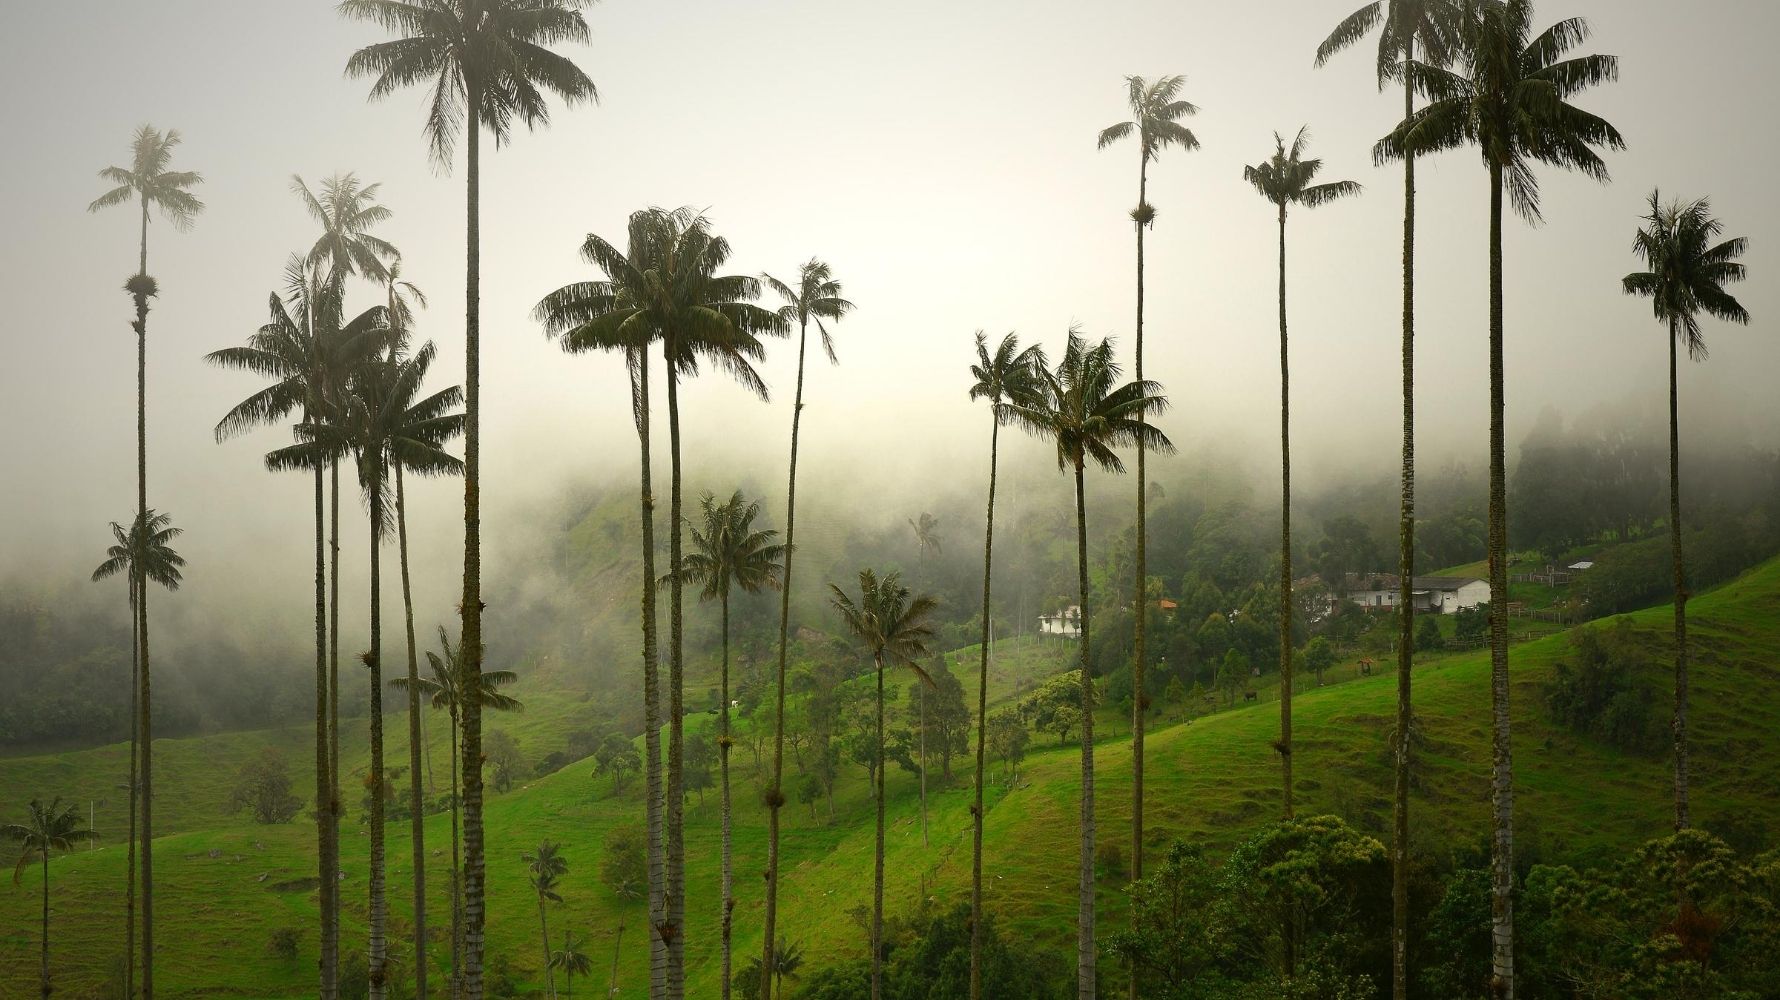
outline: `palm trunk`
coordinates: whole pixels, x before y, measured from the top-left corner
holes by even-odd
[[[722,639],[722,657],[720,683],[719,741],[721,796],[721,969],[722,975],[721,1000],[729,1000],[731,994],[732,950],[731,946],[734,900],[733,892],[730,770],[729,761],[731,744],[729,668],[730,660],[730,625],[729,592],[726,586],[720,596]]]
[[[1512,823],[1513,800],[1509,705],[1510,685],[1507,643],[1507,554],[1503,346],[1504,337],[1502,223],[1503,178],[1501,166],[1491,164],[1490,273],[1490,469],[1488,531],[1491,602],[1488,622],[1491,655],[1493,836],[1492,841],[1492,997],[1496,1000],[1512,1000],[1514,983],[1513,950],[1513,846]]]
[[[415,997],[419,1000],[427,1000],[425,864],[423,791],[422,784],[422,713],[414,631],[414,621],[406,525],[405,485],[402,467],[398,463],[394,469],[400,569],[404,610],[407,659],[411,814],[411,846],[413,861],[413,937],[415,953]]]
[[[1081,687],[1081,831],[1078,902],[1077,983],[1078,1000],[1096,1000],[1096,970],[1094,852],[1095,847],[1093,729],[1094,690],[1089,656],[1090,616],[1088,601],[1087,539],[1085,519],[1084,470],[1082,460],[1077,458],[1074,464],[1076,496],[1078,559],[1078,580],[1081,602],[1079,628]]]
[[[142,816],[139,832],[141,857],[142,896],[142,984],[144,1000],[153,1000],[152,867],[152,738],[146,579],[142,567],[133,567],[138,602],[140,667],[138,689],[138,746],[141,774],[140,805]],[[146,527],[147,506],[146,495],[146,321],[148,306],[145,288],[134,293],[135,326],[138,341],[137,374],[138,401],[137,428],[138,520]],[[146,278],[146,246],[147,202],[144,198],[142,209],[143,225],[139,274]]]
[[[616,996],[618,980],[618,970],[621,953],[622,936],[625,928],[624,915],[621,909],[621,916],[614,942],[614,952],[607,993],[608,998]]]
[[[1143,844],[1145,711],[1147,706],[1147,692],[1145,687],[1147,618],[1147,481],[1145,444],[1140,437],[1137,447],[1137,497],[1134,608],[1134,643],[1132,667],[1132,737],[1133,771],[1131,831],[1131,882],[1142,879]],[[1144,290],[1144,224],[1136,223],[1137,280],[1135,343],[1135,379],[1143,381]],[[1147,154],[1140,159],[1140,211],[1147,201]],[[1128,996],[1133,1000],[1137,998],[1136,970],[1133,966],[1128,984]],[[1138,930],[1138,910],[1134,904],[1130,912],[1132,932]]]
[[[1399,537],[1399,590],[1397,660],[1397,741],[1394,750],[1394,795],[1392,857],[1392,932],[1393,1000],[1409,1000],[1408,950],[1409,791],[1412,712],[1411,690],[1414,642],[1413,590],[1415,507],[1414,402],[1414,286],[1415,158],[1412,151],[1405,151],[1403,253],[1402,350],[1403,429]],[[1414,91],[1405,85],[1405,121],[1414,115]],[[1414,60],[1413,37],[1405,39],[1405,62]]]
[[[779,864],[780,810],[785,800],[782,790],[788,628],[792,581],[792,565],[795,552],[795,495],[797,460],[807,340],[807,323],[806,319],[800,322],[799,346],[788,477],[784,559],[779,630],[773,765],[772,776],[766,797],[769,808],[768,862],[766,871],[760,994],[761,1000],[772,1000],[774,984],[771,973],[776,927]],[[832,787],[829,793],[832,820]]]
[[[42,871],[43,875],[42,894],[41,976],[41,997],[45,1000],[49,1000],[52,992],[50,976],[50,935],[49,862],[50,847],[45,843],[42,852]]]
[[[1688,598],[1683,555],[1679,470],[1677,350],[1676,322],[1671,319],[1669,333],[1669,512],[1674,593],[1675,683],[1673,729],[1674,751],[1674,784],[1675,830],[1680,831],[1689,827],[1688,771],[1689,767],[1689,750],[1687,733],[1689,689],[1685,606]]]
[[[926,724],[925,701],[925,690],[917,683],[916,688],[919,718],[919,788],[923,841],[924,848],[930,847],[926,789],[926,773],[927,761],[925,753],[925,730]]]
[[[669,709],[667,760],[664,914],[667,959],[666,1000],[681,1000],[684,990],[684,844],[683,839],[684,785],[683,762],[683,580],[679,569],[682,564],[682,475],[678,400],[678,375],[674,367],[675,345],[671,332],[663,341],[666,370],[670,442],[670,518],[669,541],[672,586],[670,592]]]
[[[655,547],[647,352],[638,349],[629,359],[633,374],[633,411],[639,435],[642,581],[641,604],[644,682],[648,909],[651,955],[650,997],[658,999],[665,993],[667,953],[663,934],[665,913],[662,826],[663,802],[657,638]]]
[[[139,759],[139,739],[137,711],[137,696],[140,679],[140,622],[137,598],[137,580],[132,566],[129,583],[132,651],[130,690],[129,818],[128,822],[126,873],[125,1000],[134,1000],[134,975],[136,966],[135,945],[136,831],[138,805]]]
[[[1287,325],[1286,270],[1286,208],[1283,202],[1279,205],[1279,273],[1278,277],[1280,344],[1282,502],[1281,523],[1280,617],[1279,630],[1280,651],[1281,733],[1278,749],[1282,768],[1282,816],[1289,821],[1293,816],[1292,757],[1293,750],[1291,708],[1293,673],[1292,616],[1292,573],[1290,511],[1290,433],[1289,346]],[[1285,932],[1286,975],[1293,975],[1293,944],[1290,925]]]
[[[870,940],[871,948],[871,1000],[882,1000],[882,934],[885,852],[884,670],[882,652],[874,655],[876,680],[876,737],[874,749],[875,821],[873,903]],[[769,973],[776,965],[776,956],[766,967]],[[769,955],[773,949],[769,941]]]
[[[371,485],[369,558],[370,572],[370,646],[366,661],[369,671],[370,697],[370,769],[369,926],[368,955],[370,1000],[381,1000],[388,995],[386,924],[387,920],[385,830],[385,772],[383,747],[381,651],[381,608],[380,543],[383,532],[382,505],[380,499],[383,484],[375,471]],[[381,455],[374,455],[372,461],[381,461]]]
[[[329,689],[328,726],[330,785],[328,837],[334,857],[338,860],[340,840],[339,826],[344,807],[339,771],[339,633],[339,573],[340,551],[339,535],[340,513],[338,464],[336,460],[330,466],[330,567],[328,683]],[[329,898],[329,916],[335,937],[335,965],[337,979],[338,957],[337,953],[340,924],[340,899],[336,872],[334,889]]]
[[[318,900],[320,912],[320,1000],[334,1000],[337,996],[337,955],[338,927],[335,917],[335,898],[338,892],[338,858],[330,833],[334,808],[335,788],[331,775],[332,756],[329,747],[329,688],[326,571],[324,486],[322,468],[318,464],[314,471],[315,543],[316,731],[316,827],[318,847]]]
[[[539,909],[544,956],[544,963],[547,979],[547,992],[550,997],[555,998],[554,975],[554,967],[551,961],[551,953],[547,923],[547,912],[544,898],[540,893],[539,902]]]
[[[987,691],[990,641],[992,636],[991,617],[991,590],[993,535],[1000,415],[992,411],[991,460],[986,520],[980,656],[973,817],[971,913],[971,949],[970,1000],[982,1000],[982,924],[985,916],[982,897],[984,808]]]
[[[482,609],[480,594],[480,547],[479,492],[480,481],[479,300],[480,251],[479,246],[479,89],[472,76],[467,80],[466,163],[466,226],[465,535],[459,691],[467,692],[462,709],[463,853],[464,938],[463,970],[465,996],[470,1000],[482,1000],[484,931],[484,844],[481,705]]]
[[[452,927],[451,950],[451,990],[454,1000],[462,995],[463,908],[462,903],[460,839],[460,807],[458,775],[458,756],[459,743],[457,719],[458,708],[454,705],[449,708],[449,718],[451,745],[450,763],[451,797],[451,905]]]

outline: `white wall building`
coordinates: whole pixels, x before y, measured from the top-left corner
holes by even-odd
[[[1071,605],[1052,614],[1040,615],[1039,620],[1039,631],[1041,635],[1061,636],[1067,638],[1079,638],[1081,631],[1081,611],[1079,606]]]
[[[1412,590],[1415,610],[1446,614],[1473,608],[1489,600],[1489,586],[1486,580],[1464,577],[1427,577],[1412,577]],[[1363,607],[1378,609],[1395,609],[1399,598],[1399,578],[1393,575],[1379,574],[1368,576],[1349,576],[1348,600]]]

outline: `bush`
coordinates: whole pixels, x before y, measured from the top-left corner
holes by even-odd
[[[299,932],[296,928],[284,927],[276,930],[272,933],[268,945],[268,952],[275,957],[287,961],[294,961],[297,957],[299,945]]]
[[[1416,630],[1415,639],[1415,649],[1424,652],[1431,652],[1438,651],[1444,648],[1445,642],[1441,634],[1438,621],[1433,617],[1422,617]]]
[[[1545,687],[1545,698],[1554,722],[1579,735],[1598,739],[1619,749],[1640,754],[1660,750],[1664,742],[1664,727],[1654,707],[1652,689],[1639,677],[1654,670],[1648,651],[1638,640],[1628,621],[1622,619],[1609,628],[1583,629],[1574,641],[1574,663],[1560,660]]]
[[[258,756],[238,772],[236,786],[231,794],[229,805],[232,812],[248,811],[260,824],[278,824],[288,822],[301,810],[304,800],[292,793],[288,766],[283,755],[273,748],[265,747]]]

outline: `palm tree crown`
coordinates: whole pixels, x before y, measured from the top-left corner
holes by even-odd
[[[1320,68],[1337,52],[1357,43],[1376,28],[1380,28],[1377,47],[1376,68],[1378,85],[1381,90],[1391,81],[1400,77],[1402,58],[1413,46],[1421,52],[1423,61],[1443,67],[1451,62],[1457,47],[1463,0],[1372,0],[1341,21],[1318,48],[1314,64]]]
[[[1737,260],[1747,250],[1747,240],[1741,237],[1720,241],[1723,225],[1712,216],[1708,199],[1662,203],[1660,192],[1652,191],[1644,225],[1634,239],[1633,251],[1644,260],[1648,270],[1629,274],[1622,281],[1626,293],[1650,298],[1656,319],[1675,324],[1675,332],[1694,360],[1704,360],[1708,351],[1697,321],[1701,311],[1722,320],[1744,324],[1750,322],[1747,311],[1723,286],[1746,278],[1744,265]]]
[[[1244,167],[1244,178],[1265,198],[1285,210],[1289,204],[1312,208],[1361,192],[1361,185],[1351,181],[1340,181],[1321,184],[1312,184],[1323,165],[1321,158],[1304,159],[1302,155],[1308,142],[1308,126],[1300,128],[1289,150],[1279,133],[1275,132],[1276,150],[1273,156],[1257,165]]]
[[[370,96],[378,100],[405,86],[429,82],[432,90],[425,128],[433,156],[441,165],[450,163],[457,133],[469,112],[501,145],[509,140],[515,119],[532,129],[549,122],[545,92],[553,92],[569,104],[599,99],[595,84],[571,61],[548,48],[564,42],[586,43],[591,35],[581,12],[588,0],[342,0],[337,9],[346,16],[375,23],[402,37],[366,46],[352,55],[345,69],[348,76],[375,76]]]
[[[1010,332],[1003,337],[991,355],[986,334],[979,330],[976,334],[977,361],[970,369],[974,382],[969,391],[969,399],[990,401],[996,420],[1004,423],[1012,417],[1007,408],[1010,403],[1027,402],[1035,398],[1041,390],[1042,378],[1038,370],[1043,364],[1043,351],[1035,344],[1021,351],[1016,334]]]
[[[1106,338],[1091,347],[1075,328],[1071,328],[1065,355],[1054,369],[1047,368],[1042,354],[1037,355],[1038,394],[1031,399],[1008,403],[1009,416],[1030,432],[1055,442],[1059,469],[1082,468],[1090,461],[1107,471],[1121,474],[1125,469],[1115,450],[1142,442],[1149,450],[1172,454],[1172,441],[1146,419],[1164,411],[1168,405],[1158,382],[1133,381],[1117,385],[1122,370],[1114,359],[1112,340]]]
[[[700,501],[703,525],[691,529],[694,550],[683,557],[681,570],[685,582],[702,586],[701,597],[717,600],[735,586],[751,594],[767,588],[776,589],[780,584],[785,545],[773,543],[778,533],[771,529],[753,529],[753,522],[761,510],[759,502],[748,502],[738,490],[726,501],[719,503],[713,493],[705,492]],[[664,585],[672,580],[670,574],[663,577]]]
[[[1617,57],[1605,55],[1564,56],[1588,38],[1589,28],[1584,18],[1565,19],[1536,35],[1532,34],[1532,0],[1483,0],[1469,7],[1459,26],[1461,68],[1453,71],[1423,60],[1409,62],[1402,70],[1431,103],[1410,116],[1375,146],[1374,158],[1382,164],[1411,151],[1419,155],[1475,143],[1487,167],[1500,171],[1511,206],[1525,219],[1533,223],[1542,220],[1534,162],[1574,169],[1595,180],[1606,181],[1609,173],[1596,148],[1624,149],[1624,139],[1612,124],[1568,102],[1587,88],[1618,79]]]
[[[20,846],[20,855],[15,870],[15,885],[20,881],[23,870],[32,863],[43,861],[54,851],[71,851],[76,844],[98,839],[98,834],[82,825],[77,805],[62,806],[58,797],[47,804],[35,798],[30,801],[27,823],[0,825],[0,838],[15,841]]]
[[[150,509],[135,519],[127,530],[115,521],[110,526],[116,542],[107,549],[107,557],[92,573],[91,580],[99,581],[124,572],[133,577],[139,572],[147,581],[157,583],[170,590],[178,590],[182,579],[181,569],[186,562],[171,546],[171,541],[182,534],[182,529],[172,527],[170,515]]]
[[[459,694],[459,653],[453,646],[445,629],[441,626],[438,633],[444,655],[430,650],[426,651],[432,676],[419,678],[413,682],[429,700],[433,708],[445,710],[455,718],[462,704]],[[523,705],[516,699],[497,690],[517,681],[517,674],[510,670],[484,670],[478,675],[481,688],[478,703],[484,708],[496,711],[523,711]],[[410,678],[398,676],[388,682],[393,689],[406,691]]]
[[[172,152],[182,141],[179,131],[172,129],[162,132],[144,124],[133,137],[130,167],[109,166],[100,171],[100,177],[117,185],[89,204],[88,211],[94,212],[128,202],[133,198],[141,200],[145,210],[150,206],[157,208],[180,231],[188,230],[205,206],[188,188],[202,183],[202,176],[196,172],[167,170]]]
[[[836,585],[830,584],[831,604],[840,614],[847,628],[874,658],[881,657],[886,664],[909,667],[922,681],[932,685],[932,678],[917,661],[928,654],[927,642],[935,635],[926,619],[939,608],[937,600],[927,595],[913,596],[894,571],[880,579],[871,569],[859,573],[860,596],[857,601]]]
[[[795,289],[769,274],[762,277],[766,285],[784,300],[779,313],[786,324],[804,327],[812,321],[818,328],[824,350],[832,364],[838,362],[831,335],[823,320],[837,321],[855,308],[854,304],[842,297],[842,285],[833,278],[830,265],[813,258],[800,265]]]
[[[1097,148],[1102,149],[1135,134],[1140,144],[1140,167],[1144,169],[1165,147],[1176,146],[1188,151],[1198,149],[1200,144],[1195,134],[1178,120],[1197,114],[1199,108],[1178,96],[1185,82],[1182,75],[1163,76],[1152,83],[1139,76],[1126,77],[1132,119],[1104,128],[1098,135]],[[1154,209],[1145,201],[1132,210],[1132,218],[1141,225],[1150,225],[1154,218]]]
[[[290,188],[303,202],[312,219],[323,229],[306,256],[307,265],[318,272],[325,266],[330,283],[342,283],[347,276],[358,275],[380,285],[390,280],[390,265],[401,256],[394,246],[370,233],[371,228],[391,218],[390,209],[375,202],[379,184],[362,185],[354,173],[332,175],[323,181],[319,197],[311,191],[300,176],[292,175]]]

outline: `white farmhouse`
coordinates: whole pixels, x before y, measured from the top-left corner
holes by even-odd
[[[1050,635],[1068,638],[1079,638],[1081,631],[1081,611],[1079,606],[1071,605],[1052,614],[1040,615],[1039,620],[1039,631],[1041,635]]]
[[[1446,614],[1473,608],[1489,600],[1489,586],[1486,580],[1467,577],[1447,577],[1419,576],[1411,579],[1415,611]],[[1389,574],[1349,575],[1348,599],[1354,603],[1370,609],[1394,609],[1399,602],[1399,577]]]

